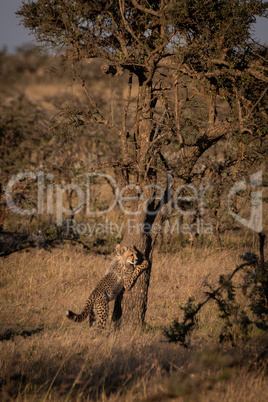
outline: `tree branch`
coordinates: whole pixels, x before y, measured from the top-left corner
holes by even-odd
[[[246,119],[248,119],[251,115],[256,107],[260,102],[264,96],[268,89],[268,87],[266,87],[262,93],[259,98],[256,102],[252,107],[248,114],[247,113]]]
[[[119,3],[121,15],[124,22],[125,26],[127,30],[134,39],[139,45],[141,49],[143,48],[142,43],[135,34],[130,25],[125,17],[125,5],[123,0],[119,0]]]
[[[113,129],[118,133],[120,134],[120,131],[118,127],[111,123],[106,119],[103,116],[97,106],[95,102],[91,96],[85,84],[85,82],[83,78],[78,73],[78,77],[81,83],[83,89],[90,103],[93,108],[97,113],[100,117],[100,119],[95,119],[95,123],[106,125],[112,129]]]
[[[133,5],[138,9],[144,12],[145,13],[147,13],[160,18],[161,14],[158,13],[158,12],[151,9],[149,9],[140,5],[136,0],[132,0]]]
[[[128,90],[127,97],[125,103],[124,111],[123,116],[121,136],[122,148],[123,156],[123,160],[125,163],[128,159],[128,151],[127,136],[127,132],[126,123],[128,112],[130,102],[132,87],[133,73],[129,71]]]

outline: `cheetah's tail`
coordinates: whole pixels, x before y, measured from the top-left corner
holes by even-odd
[[[77,314],[69,310],[66,311],[66,314],[67,318],[72,320],[76,322],[83,322],[89,314],[93,306],[93,303],[91,299],[89,299],[86,304],[83,310],[80,314]]]

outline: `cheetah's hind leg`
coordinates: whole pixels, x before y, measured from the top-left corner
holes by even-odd
[[[91,327],[94,323],[95,321],[96,323],[96,315],[93,309],[92,309],[89,314],[89,326]]]
[[[106,296],[105,295],[101,295],[95,302],[95,312],[98,318],[98,322],[97,325],[98,329],[103,329],[105,326],[106,322],[108,318],[109,310],[109,303]]]

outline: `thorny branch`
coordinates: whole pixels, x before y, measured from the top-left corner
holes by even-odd
[[[267,278],[268,272],[264,260],[264,245],[265,235],[259,232],[260,244],[260,257],[259,261],[257,257],[254,253],[248,252],[242,258],[248,262],[246,262],[236,267],[232,273],[226,277],[220,276],[220,284],[217,288],[210,292],[204,292],[208,296],[195,307],[192,305],[193,299],[189,298],[188,305],[182,308],[184,311],[184,318],[182,322],[178,322],[178,320],[174,320],[172,326],[164,328],[164,334],[170,342],[179,342],[187,348],[186,337],[192,329],[196,323],[196,317],[200,310],[211,300],[215,300],[223,313],[229,324],[229,311],[224,308],[229,306],[221,296],[221,292],[225,289],[227,284],[229,284],[230,300],[234,300],[234,292],[231,280],[239,271],[243,270],[247,267],[252,266],[256,267],[255,272],[249,274],[251,279],[247,280],[246,278],[244,286],[248,287],[251,282],[259,281],[265,295],[265,300],[262,301],[267,305],[268,301],[268,282]],[[263,313],[259,312],[262,319],[265,314],[265,306],[263,306]],[[251,307],[254,314],[254,301],[251,300]],[[267,324],[263,324],[263,329],[267,329]],[[254,289],[257,297],[258,290]],[[261,328],[258,323],[252,322]],[[251,322],[248,320],[246,326]],[[254,293],[250,295],[254,297]],[[258,274],[258,268],[260,271]],[[259,302],[257,299],[257,305]],[[258,315],[255,310],[255,314]],[[242,323],[243,326],[246,323]]]
[[[90,103],[94,110],[95,114],[95,115],[99,116],[99,119],[96,118],[94,122],[100,124],[106,125],[120,134],[120,132],[119,128],[114,125],[104,118],[90,94],[85,83],[85,82],[82,77],[78,74],[79,79],[81,83],[83,89]]]
[[[124,111],[123,115],[122,126],[121,137],[123,156],[123,161],[126,162],[128,157],[127,137],[128,135],[127,131],[126,124],[128,113],[131,96],[132,89],[133,73],[129,71],[128,88],[127,97],[125,101]]]

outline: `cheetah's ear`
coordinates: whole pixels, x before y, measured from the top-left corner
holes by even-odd
[[[119,253],[121,248],[120,244],[118,244],[115,248],[116,253]]]
[[[128,248],[125,246],[123,246],[120,251],[121,255],[122,254],[126,252]]]

